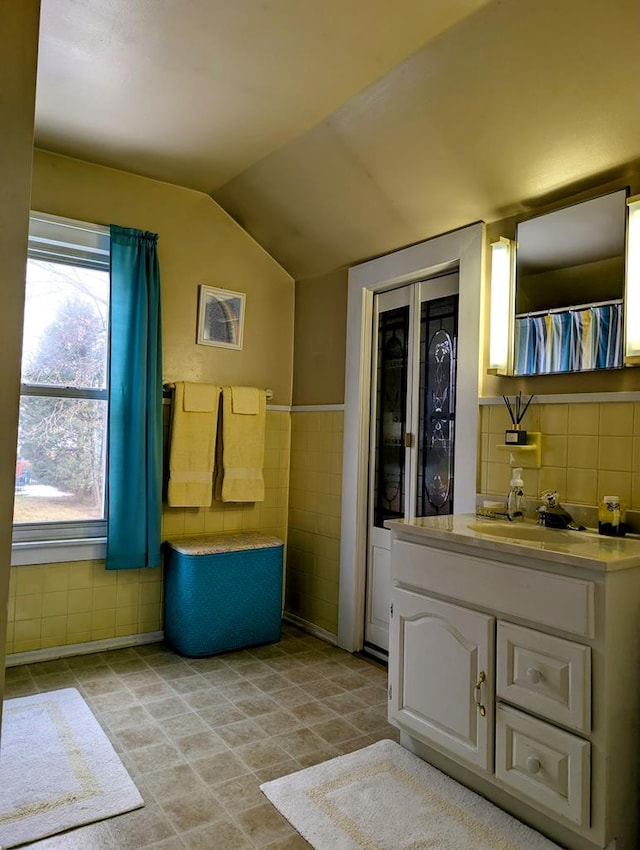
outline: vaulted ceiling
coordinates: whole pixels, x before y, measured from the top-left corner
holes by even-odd
[[[493,221],[637,169],[640,162],[640,55],[640,4],[635,0],[335,0],[49,0],[42,0],[35,143],[38,147],[208,192],[296,278],[313,276],[479,220]]]

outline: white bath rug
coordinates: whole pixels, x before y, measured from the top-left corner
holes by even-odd
[[[0,742],[0,847],[4,850],[70,829],[132,810],[145,804],[121,761],[87,705],[75,688],[61,690],[8,700],[4,704],[2,732]]]
[[[468,789],[446,776],[393,741],[385,740],[363,749],[263,784],[260,789],[292,825],[316,850],[560,850],[558,846]]]

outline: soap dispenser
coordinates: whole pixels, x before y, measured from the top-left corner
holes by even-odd
[[[522,468],[514,468],[512,471],[512,477],[507,502],[507,514],[510,520],[522,520],[524,516],[524,484],[522,478]]]

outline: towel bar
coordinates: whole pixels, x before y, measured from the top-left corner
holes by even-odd
[[[163,391],[171,391],[175,389],[175,382],[167,382],[163,384]],[[272,389],[268,388],[264,390],[265,394],[267,400],[271,400],[273,398],[274,394]]]

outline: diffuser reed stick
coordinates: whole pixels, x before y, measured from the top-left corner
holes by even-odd
[[[503,398],[514,428],[506,430],[505,435],[505,444],[526,445],[527,441],[527,432],[521,429],[521,423],[534,395],[530,395],[529,399],[523,403],[522,398],[522,392],[513,398],[513,403],[510,398],[503,394]]]
[[[532,394],[523,406],[522,399],[522,392],[520,391],[516,397],[515,395],[513,405],[511,402],[510,398],[504,395],[503,398],[511,419],[514,426],[519,426],[533,398]]]

